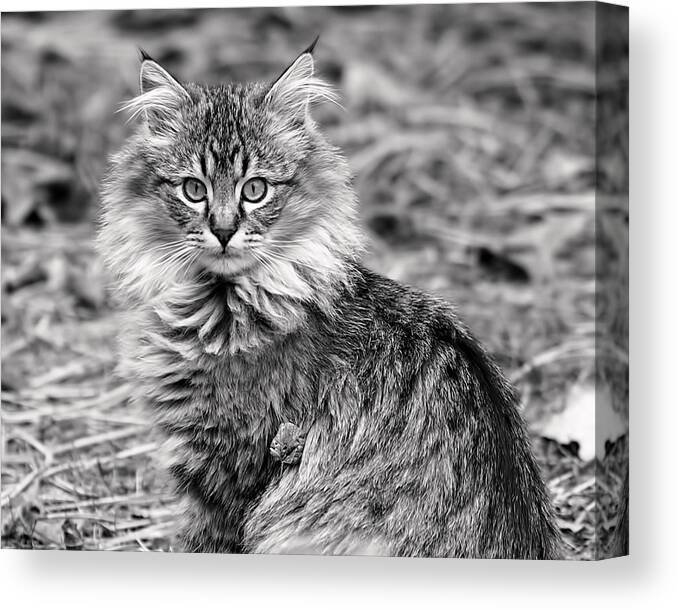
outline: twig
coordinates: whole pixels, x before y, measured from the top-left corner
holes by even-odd
[[[584,354],[590,354],[595,355],[593,339],[584,339],[579,341],[574,341],[568,342],[562,345],[545,351],[535,356],[528,362],[510,376],[510,380],[513,384],[517,382],[534,369],[542,367],[575,355],[580,357]]]
[[[113,455],[109,456],[90,458],[83,460],[77,460],[50,467],[44,466],[31,472],[27,475],[17,484],[11,488],[4,491],[0,497],[0,507],[4,507],[38,479],[44,479],[75,468],[87,469],[97,465],[108,464],[120,460],[148,453],[158,448],[157,443],[147,443],[147,444],[121,451]]]
[[[549,487],[555,488],[556,487],[573,477],[574,473],[570,471],[556,477],[548,482]]]
[[[61,478],[56,476],[45,481],[44,482],[57,488],[71,495],[83,498],[96,498],[96,495],[78,488]]]
[[[577,518],[574,522],[576,526],[583,524],[586,519],[589,515],[591,510],[595,508],[597,503],[596,499],[585,506]]]
[[[111,414],[104,414],[96,412],[88,412],[80,417],[99,422],[104,422],[108,424],[120,424],[142,426],[147,426],[149,421],[143,420],[145,419],[126,416]],[[55,416],[55,421],[61,421],[62,417],[56,418]]]
[[[596,477],[591,477],[586,480],[578,485],[572,488],[566,490],[562,493],[557,496],[554,500],[555,503],[560,503],[570,497],[581,494],[583,491],[592,486],[596,483]]]
[[[17,424],[37,421],[44,417],[53,417],[58,415],[65,416],[67,418],[80,416],[79,412],[89,409],[96,408],[103,410],[119,404],[129,397],[130,389],[128,385],[123,384],[92,400],[78,402],[66,405],[33,409],[22,412],[2,412],[2,420],[6,423]],[[3,399],[11,401],[21,400],[5,392]]]
[[[29,336],[30,337],[23,336],[13,341],[4,347],[1,354],[0,359],[4,361],[12,356],[17,353],[30,346],[33,338]]]
[[[78,361],[72,361],[65,365],[56,367],[39,376],[35,377],[29,381],[30,388],[39,388],[46,385],[56,383],[74,377],[82,377],[89,374],[93,374],[103,369],[104,364],[98,361],[94,360],[90,357],[88,360]]]
[[[20,395],[22,399],[26,399],[34,401],[57,400],[77,400],[92,399],[101,394],[102,388],[91,385],[92,381],[90,378],[86,387],[79,385],[67,386],[59,384],[46,387],[31,389],[25,389],[21,391]]]
[[[116,518],[94,513],[64,512],[57,513],[55,512],[36,517],[35,521],[69,519],[73,520],[77,519],[97,521],[111,523],[115,523]]]
[[[17,428],[8,433],[8,438],[17,438],[25,442],[42,454],[46,465],[52,464],[54,457],[54,452],[47,447],[24,429]]]
[[[150,504],[163,501],[168,502],[174,498],[168,495],[154,495],[132,494],[128,495],[122,494],[87,500],[83,500],[78,502],[67,502],[45,508],[48,512],[52,510],[64,511],[69,510],[79,510],[85,508],[91,508],[103,506],[111,504]]]
[[[110,540],[99,545],[100,550],[112,550],[127,543],[136,541],[140,539],[149,540],[166,537],[172,532],[171,522],[159,524],[154,524],[140,530],[133,531]]]
[[[58,445],[52,448],[52,453],[55,455],[84,448],[87,447],[125,438],[144,432],[146,428],[135,425],[129,427],[78,439],[74,441]]]

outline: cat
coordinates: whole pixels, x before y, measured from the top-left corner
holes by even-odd
[[[377,554],[403,556],[552,559],[562,555],[547,492],[530,448],[514,390],[447,303],[372,272],[360,263],[364,245],[349,168],[341,153],[326,141],[309,110],[316,101],[336,100],[332,87],[314,75],[313,44],[272,82],[210,86],[180,82],[146,54],[141,57],[140,94],[126,105],[141,125],[112,160],[102,188],[103,200],[98,243],[124,304],[120,371],[134,386],[134,399],[150,408],[156,427],[166,438],[167,467],[184,502],[179,546],[186,552],[306,552],[332,554]],[[304,433],[299,463],[278,462],[268,450],[282,423]]]

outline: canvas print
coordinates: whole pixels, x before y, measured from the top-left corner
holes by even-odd
[[[2,548],[526,559],[601,559],[628,554],[628,16],[626,8],[596,2],[3,13],[2,32]]]

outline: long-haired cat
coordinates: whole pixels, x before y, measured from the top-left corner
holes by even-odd
[[[179,82],[148,56],[142,57],[140,94],[127,107],[141,119],[139,128],[113,160],[104,185],[100,248],[125,300],[121,372],[134,382],[135,398],[150,407],[157,427],[166,435],[169,470],[186,502],[180,535],[184,550],[211,552],[280,552],[301,548],[310,552],[465,557],[556,558],[561,549],[546,490],[528,444],[513,389],[446,303],[371,272],[359,263],[363,243],[347,163],[322,135],[308,110],[315,101],[334,98],[330,87],[315,76],[311,48],[300,55],[275,82],[211,86]],[[290,466],[276,461],[268,450],[279,428],[289,421],[306,435],[300,462]]]

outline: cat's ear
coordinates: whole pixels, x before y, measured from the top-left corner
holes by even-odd
[[[171,129],[179,117],[182,106],[192,101],[190,95],[182,85],[146,53],[141,51],[142,61],[140,71],[140,94],[125,105],[124,109],[131,111],[131,119],[139,115],[143,115],[152,131],[161,133]]]
[[[266,95],[265,100],[295,119],[304,120],[307,115],[310,105],[316,102],[323,101],[337,102],[337,97],[331,86],[314,75],[314,61],[312,53],[318,40],[317,36],[313,43],[303,52],[297,58],[281,75],[271,86]]]

